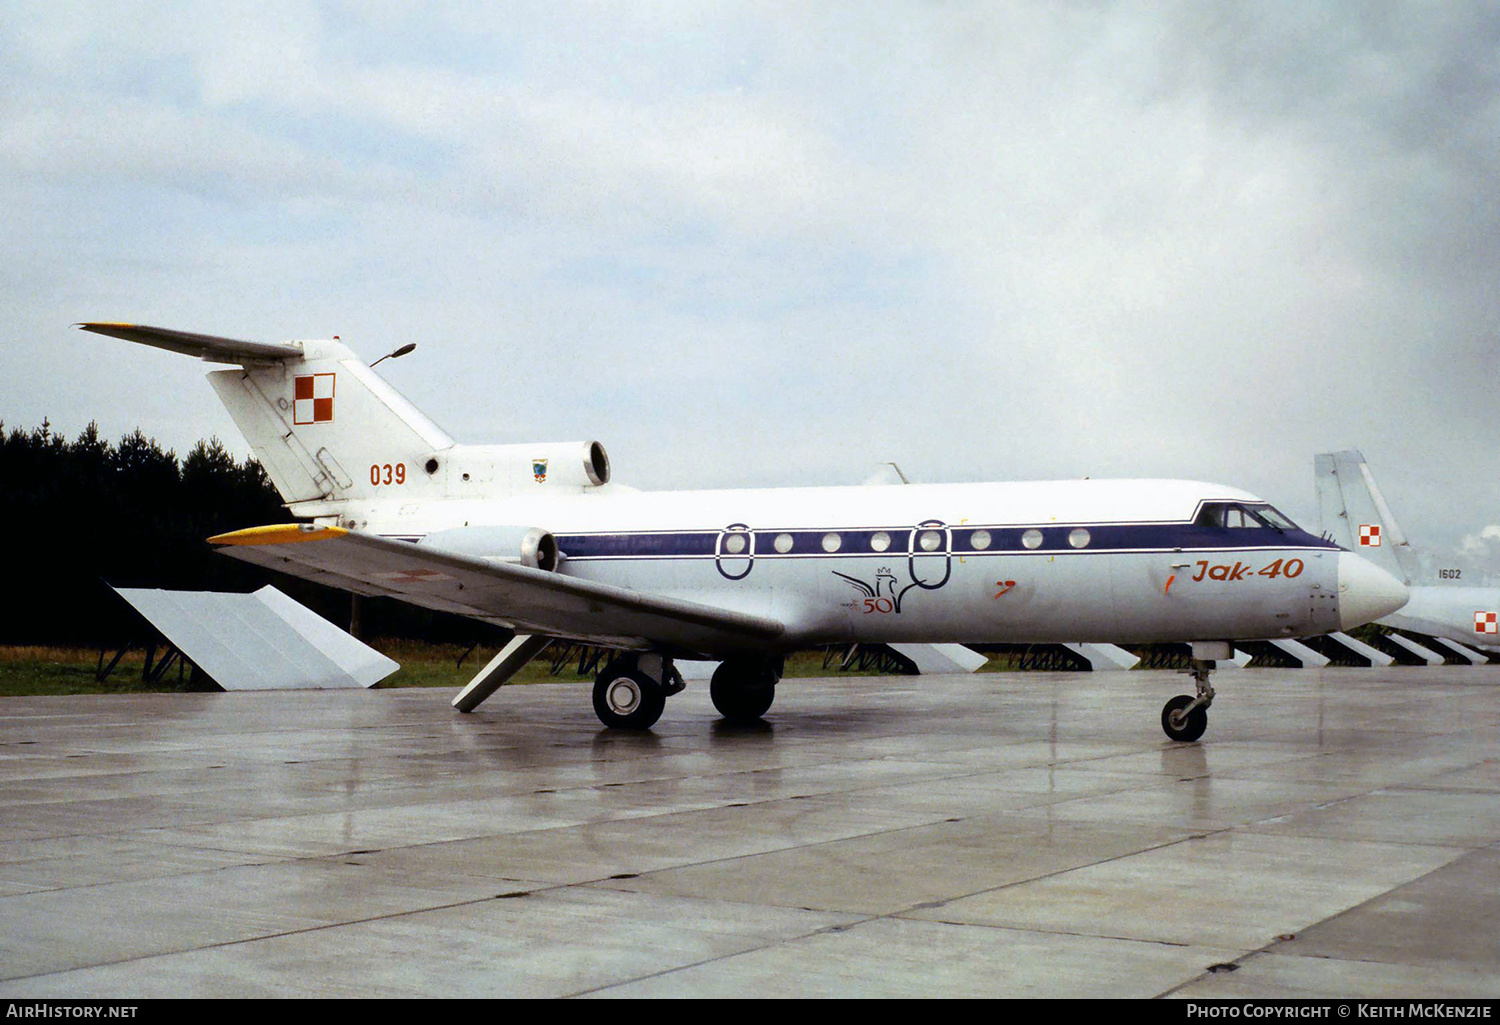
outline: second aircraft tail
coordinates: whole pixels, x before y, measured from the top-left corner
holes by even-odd
[[[1314,465],[1315,481],[1321,527],[1335,542],[1386,570],[1408,585],[1412,582],[1416,559],[1409,543],[1397,524],[1376,483],[1362,454],[1357,449],[1316,455]]]

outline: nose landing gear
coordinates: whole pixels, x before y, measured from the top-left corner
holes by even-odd
[[[1207,728],[1207,710],[1216,694],[1209,682],[1209,676],[1217,663],[1212,659],[1201,659],[1194,657],[1188,671],[1192,676],[1196,686],[1195,696],[1179,695],[1169,700],[1163,708],[1161,717],[1162,727],[1167,736],[1174,741],[1189,742],[1198,740]]]

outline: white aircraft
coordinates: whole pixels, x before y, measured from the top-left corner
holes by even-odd
[[[1407,591],[1393,576],[1301,529],[1258,497],[1232,487],[1187,481],[1117,480],[701,491],[648,493],[611,483],[609,459],[598,442],[474,446],[457,444],[338,340],[256,343],[129,324],[86,323],[83,329],[235,365],[208,377],[293,514],[308,522],[247,529],[209,539],[227,555],[363,595],[381,595],[511,628],[517,635],[453,701],[462,712],[473,708],[555,638],[577,639],[617,651],[594,682],[593,707],[607,727],[648,729],[683,683],[673,659],[720,660],[709,687],[714,705],[728,719],[756,719],[771,706],[786,652],[823,644],[915,642],[1192,642],[1196,694],[1175,696],[1162,711],[1163,728],[1173,740],[1194,741],[1206,728],[1214,660],[1230,657],[1230,641],[1304,636],[1353,627],[1400,608]]]
[[[1461,567],[1435,568],[1436,578],[1453,583],[1418,583],[1423,573],[1416,553],[1396,522],[1371,473],[1363,455],[1356,449],[1315,455],[1314,472],[1322,529],[1341,545],[1371,561],[1408,585],[1410,600],[1404,608],[1378,619],[1377,623],[1470,645],[1485,647],[1500,646],[1500,588],[1466,585]]]

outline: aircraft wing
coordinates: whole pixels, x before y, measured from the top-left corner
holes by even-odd
[[[301,358],[304,354],[301,347],[289,344],[246,341],[144,325],[102,322],[88,322],[74,325],[84,330],[199,357],[210,362],[239,364],[273,362],[289,358]]]
[[[610,646],[640,649],[664,643],[689,652],[708,653],[753,649],[781,636],[785,628],[779,621],[697,603],[657,596],[523,566],[435,551],[409,543],[344,529],[306,524],[285,524],[237,531],[208,539],[224,554],[299,577],[368,596],[388,596],[426,608],[463,615],[535,635],[579,640]]]

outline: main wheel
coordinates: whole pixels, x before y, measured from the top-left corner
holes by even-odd
[[[715,670],[710,683],[710,697],[715,707],[725,718],[735,721],[752,721],[760,719],[773,704],[778,676],[769,664],[753,661],[732,659],[724,662]]]
[[[593,703],[597,716],[605,726],[616,729],[647,730],[656,723],[664,709],[666,696],[662,686],[641,672],[607,667],[597,678],[593,688]]]
[[[1181,742],[1190,742],[1198,740],[1206,730],[1207,722],[1207,712],[1205,708],[1199,707],[1183,716],[1182,709],[1193,703],[1194,697],[1187,695],[1178,695],[1167,702],[1163,708],[1161,718],[1163,730],[1170,739]]]

